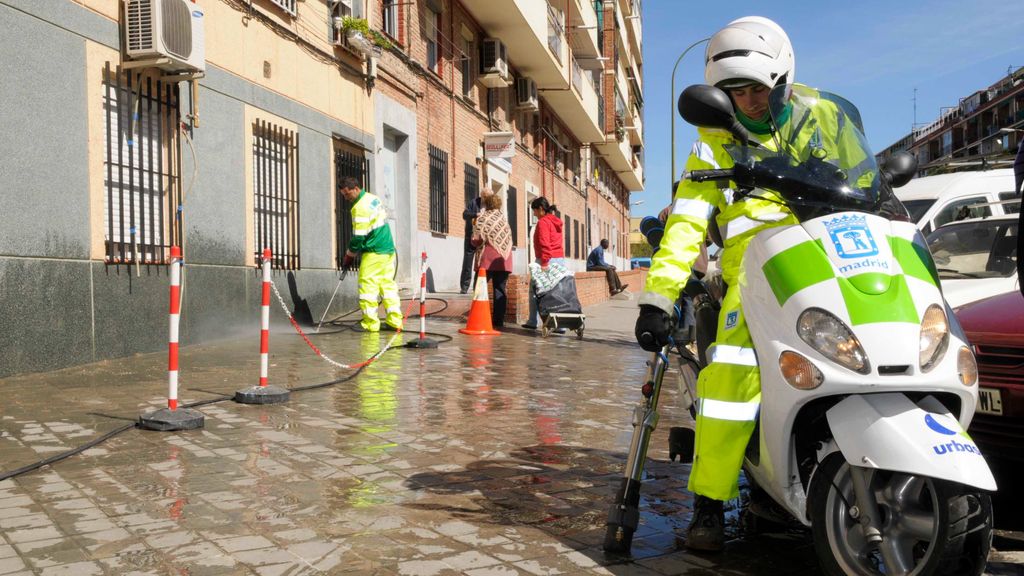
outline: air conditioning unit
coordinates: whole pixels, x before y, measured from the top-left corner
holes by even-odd
[[[516,108],[536,111],[539,110],[538,93],[536,84],[533,79],[524,77],[516,78]]]
[[[125,5],[126,27],[126,55],[133,60],[158,60],[152,65],[172,72],[205,72],[205,62],[203,12],[197,4],[189,0],[127,0]]]
[[[492,88],[506,87],[513,83],[509,70],[506,47],[500,40],[492,38],[483,39],[482,45],[481,72],[480,82],[486,86]]]

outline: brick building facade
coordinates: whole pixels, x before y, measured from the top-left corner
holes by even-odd
[[[620,2],[571,1],[561,14],[546,2],[434,0],[399,2],[372,0],[367,17],[371,28],[382,32],[394,45],[379,56],[374,93],[377,116],[401,115],[407,125],[398,127],[383,119],[378,125],[378,150],[394,137],[395,158],[378,153],[375,185],[387,195],[403,195],[401,183],[393,177],[401,171],[413,186],[408,193],[415,206],[398,225],[411,231],[404,264],[412,265],[411,257],[426,249],[430,261],[431,283],[437,291],[458,289],[466,225],[462,217],[466,204],[484,191],[501,194],[515,237],[515,271],[522,273],[531,257],[529,201],[541,195],[556,205],[565,225],[566,255],[574,269],[582,270],[588,252],[602,237],[611,240],[612,252],[622,266],[628,261],[629,194],[642,187],[642,167],[635,157],[630,157],[632,186],[617,173],[596,145],[627,140],[616,115],[617,74],[624,67],[616,56],[590,58],[592,71],[579,68],[571,28],[601,39],[600,52],[615,55],[626,53],[627,36],[615,27],[625,23]],[[528,77],[530,62],[518,67],[517,50],[524,42],[544,43],[528,30],[510,36],[480,23],[489,17],[483,4],[502,5],[512,14],[547,12],[549,54],[561,53],[567,88],[550,88],[538,81],[537,109],[525,108],[517,102],[516,79]],[[484,74],[482,45],[488,37],[503,40],[508,52],[510,86],[488,87],[480,78]],[[580,103],[584,89],[600,93],[584,122],[589,138],[579,137],[581,115],[565,119],[548,94],[570,92]],[[484,135],[497,132],[511,133],[516,145],[513,159],[485,159]],[[584,15],[603,22],[600,35],[596,25],[586,27]]]

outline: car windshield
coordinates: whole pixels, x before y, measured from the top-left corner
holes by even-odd
[[[928,236],[928,243],[941,278],[982,278],[1009,277],[1016,273],[1018,224],[1015,220],[984,220],[950,224],[939,228]]]
[[[801,220],[841,211],[880,212],[882,201],[891,197],[891,192],[880,176],[879,168],[863,134],[859,111],[851,103],[839,96],[795,84],[774,87],[769,96],[769,107],[774,128],[771,141],[760,147],[730,145],[725,147],[736,164],[738,173],[748,173],[754,186],[767,189],[778,194]]]
[[[934,199],[917,199],[915,200],[907,200],[903,201],[903,204],[909,212],[911,220],[916,223],[920,222],[920,221],[928,210],[935,204],[936,200]]]

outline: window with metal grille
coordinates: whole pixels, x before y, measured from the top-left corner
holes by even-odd
[[[398,39],[398,2],[395,0],[383,0],[382,12],[383,30],[390,38]]]
[[[337,248],[336,253],[336,267],[341,268],[346,251],[352,236],[352,229],[351,206],[341,193],[341,183],[343,178],[351,176],[357,179],[364,190],[367,186],[367,180],[368,162],[362,152],[346,147],[340,140],[335,140],[335,180],[336,184],[335,199],[335,215]]]
[[[167,247],[181,244],[181,201],[179,130],[180,119],[178,85],[156,81],[150,77],[143,78],[139,73],[112,67],[107,61],[103,85],[105,129],[104,151],[104,239],[106,263],[164,264],[168,254]]]
[[[464,165],[464,204],[467,209],[472,205],[479,195],[479,169],[470,164],[466,163]]]
[[[517,188],[509,186],[507,193],[507,201],[506,212],[508,216],[509,224],[511,232],[513,247],[518,246],[518,213]]]
[[[264,248],[270,248],[273,254],[272,267],[276,269],[296,270],[301,268],[299,253],[298,133],[258,119],[253,125],[254,245],[254,253],[258,260]]]
[[[571,257],[570,249],[571,251],[571,218],[567,214],[564,220],[564,226],[563,230],[564,242],[564,255],[567,259]]]
[[[428,153],[430,165],[429,172],[430,214],[430,231],[444,234],[448,234],[448,154],[433,145],[428,145]]]
[[[296,17],[296,4],[297,0],[269,0],[274,4],[291,15]]]

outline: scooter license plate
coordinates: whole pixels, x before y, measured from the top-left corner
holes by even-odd
[[[1002,415],[1003,413],[1000,390],[996,389],[986,388],[981,387],[979,390],[979,396],[978,400],[977,411],[981,413],[997,415]]]

